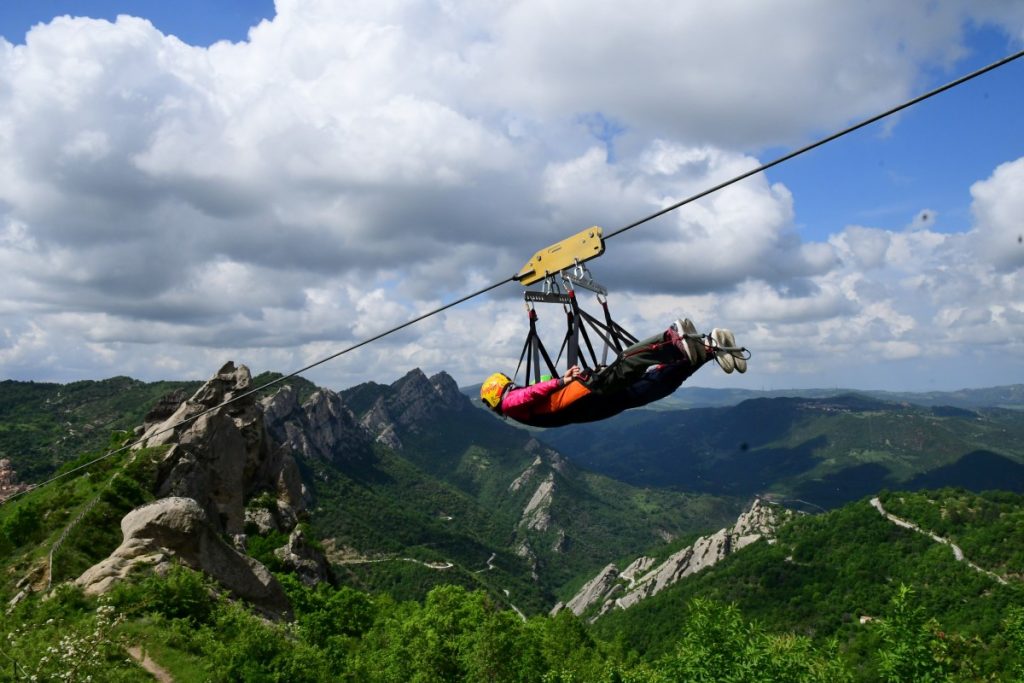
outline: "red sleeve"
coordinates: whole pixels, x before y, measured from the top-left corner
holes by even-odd
[[[528,405],[553,393],[564,385],[560,377],[523,387],[517,387],[507,392],[503,398],[501,405],[502,413],[524,406]]]

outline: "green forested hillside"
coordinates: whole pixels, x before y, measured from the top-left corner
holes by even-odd
[[[160,397],[176,389],[191,393],[200,386],[199,382],[143,382],[125,377],[117,377],[100,381],[81,381],[63,385],[45,383],[0,381],[0,458],[9,458],[21,481],[37,481],[87,450],[96,449],[106,444],[113,430],[129,430],[142,423],[142,419]]]
[[[1002,491],[987,491],[979,494],[956,488],[948,488],[933,491],[882,493],[880,499],[889,513],[916,522],[920,527],[956,543],[970,559],[985,568],[1011,579],[1024,579],[1024,496]]]
[[[345,399],[360,420],[376,409],[401,443],[342,443],[332,457],[297,457],[311,504],[306,528],[332,559],[335,581],[309,589],[290,574],[278,574],[294,606],[295,622],[270,622],[191,571],[177,568],[164,578],[138,572],[106,598],[90,598],[66,584],[45,600],[49,551],[72,520],[81,519],[55,556],[53,578],[58,585],[107,555],[119,543],[122,514],[153,497],[158,450],[104,460],[87,475],[52,484],[0,507],[0,598],[6,606],[17,596],[0,629],[0,681],[73,675],[77,680],[150,680],[126,649],[140,646],[176,680],[563,681],[792,680],[796,681],[1017,680],[1024,676],[1024,496],[1008,492],[973,493],[962,488],[896,493],[869,488],[901,478],[916,485],[958,478],[1016,486],[1021,426],[1006,411],[918,408],[860,398],[752,400],[734,408],[656,416],[642,413],[591,427],[554,452],[544,445],[556,432],[526,433],[462,402],[402,414],[401,406],[423,407],[410,382],[363,385]],[[564,611],[554,618],[545,615],[555,600],[564,600],[605,564],[645,553],[661,557],[688,537],[731,524],[743,498],[670,490],[682,481],[699,482],[690,490],[740,493],[767,488],[782,497],[805,495],[816,487],[846,487],[830,501],[867,489],[888,511],[960,546],[968,560],[1006,580],[1004,584],[956,559],[950,547],[886,519],[864,498],[823,514],[799,516],[782,528],[775,542],[759,541],[625,611],[613,611],[589,625]],[[87,402],[85,389],[74,410],[61,403],[69,422],[84,416],[112,415],[120,402],[110,393]],[[287,537],[273,532],[248,538],[248,552],[279,572],[272,553]],[[566,458],[602,458],[641,487],[587,471]],[[142,392],[148,405],[123,410],[131,427],[169,386],[137,387],[129,381],[123,393]],[[60,388],[3,387],[45,407]],[[28,424],[31,413],[8,408],[9,424]],[[866,468],[881,468],[885,476],[851,481]],[[296,395],[310,398],[317,387],[301,382]],[[127,432],[94,447],[124,444]]]
[[[469,587],[485,582],[510,592],[518,607],[529,613],[543,613],[575,587],[579,577],[623,555],[637,553],[668,538],[709,531],[731,523],[745,502],[734,498],[639,488],[583,471],[535,441],[531,435],[470,406],[461,396],[459,402],[430,416],[428,429],[418,423],[395,428],[403,446],[395,451],[378,443],[373,460],[357,463],[304,462],[317,503],[311,520],[319,535],[367,554],[393,555],[401,550],[407,557],[457,565],[457,571],[435,572],[409,563],[348,563],[341,573],[356,587],[431,586],[463,571],[472,581],[458,580]],[[343,396],[365,410],[402,387],[393,389],[379,385],[361,385],[354,400],[347,391]],[[403,597],[424,596],[425,591],[401,593]]]
[[[995,487],[1024,492],[1024,423],[1018,411],[995,409],[968,411],[883,402],[864,396],[851,395],[824,399],[778,398],[748,400],[734,407],[665,412],[634,411],[600,423],[547,431],[539,437],[568,454],[577,464],[632,484],[671,487],[680,490],[749,496],[755,494],[802,500],[827,509],[886,488],[936,488],[949,485],[966,486],[978,491]]]
[[[1024,604],[1024,586],[1019,579],[1020,532],[1012,533],[989,558],[991,567],[967,554],[968,559],[1006,575],[1008,581],[1005,585],[955,559],[950,548],[920,533],[899,527],[886,519],[865,500],[823,514],[799,516],[781,529],[777,541],[769,543],[762,540],[628,610],[616,610],[598,619],[593,628],[601,638],[615,639],[649,657],[670,651],[674,643],[665,637],[694,598],[735,604],[746,617],[756,619],[771,631],[800,633],[821,644],[838,637],[839,648],[864,680],[877,680],[870,655],[879,637],[873,621],[886,613],[899,585],[913,589],[915,605],[936,622],[936,630],[985,643],[970,654],[988,672],[1008,671],[1014,656],[999,636],[1014,607]],[[1006,530],[1024,510],[1024,497],[999,494],[976,497],[963,491],[927,494],[943,501],[933,505],[949,508],[970,499],[973,509],[999,509],[1000,517],[985,513],[993,523],[991,527],[975,516],[973,533],[980,538]],[[901,510],[914,522],[913,509],[927,504],[927,495],[889,494],[883,500],[908,500]],[[931,531],[926,519],[919,520],[923,529]]]
[[[525,486],[512,492],[509,484],[527,470],[544,448],[531,441],[530,435],[475,409],[466,401],[432,416],[428,424],[398,428],[405,444],[399,453],[379,444],[370,460],[351,459],[340,453],[335,463],[298,458],[316,503],[310,520],[320,537],[373,558],[396,556],[457,565],[446,573],[404,561],[342,564],[340,575],[353,585],[369,589],[386,588],[404,597],[423,597],[430,587],[461,575],[460,583],[475,588],[489,581],[496,596],[507,589],[526,612],[545,612],[582,575],[621,555],[637,552],[664,539],[710,530],[728,524],[744,502],[738,499],[640,489],[576,469],[562,459],[559,471],[545,460]],[[21,481],[36,480],[91,449],[105,446],[113,427],[132,429],[166,393],[179,389],[191,395],[199,383],[177,382],[144,383],[120,377],[100,382],[80,382],[66,385],[0,382],[0,457],[10,457]],[[547,512],[551,523],[527,528],[520,518],[539,484],[550,475],[554,489]],[[395,394],[395,386],[369,383],[344,392],[345,402],[358,416],[370,409],[376,400]],[[302,401],[318,389],[303,378],[287,380]],[[278,373],[264,373],[253,378],[253,387],[280,378]],[[111,518],[111,535],[117,537],[116,520]]]
[[[0,632],[0,681],[72,675],[75,680],[143,681],[151,678],[127,653],[144,651],[163,672],[179,681],[325,681],[606,681],[666,683],[679,680],[800,681],[1017,680],[1024,672],[1024,615],[1019,582],[1003,588],[951,559],[949,551],[913,531],[899,530],[862,501],[828,514],[796,520],[773,546],[759,541],[724,562],[625,612],[612,612],[590,629],[569,613],[523,619],[486,590],[469,591],[458,585],[437,586],[422,600],[406,601],[323,584],[312,590],[286,574],[280,576],[295,609],[294,623],[271,622],[219,594],[209,581],[187,569],[174,569],[165,577],[138,575],[103,598],[87,598],[71,586],[61,586],[50,600],[33,595],[9,611]],[[862,614],[874,619],[860,624]]]

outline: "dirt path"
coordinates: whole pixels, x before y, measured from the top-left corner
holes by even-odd
[[[365,564],[397,561],[401,561],[413,563],[435,570],[445,570],[453,568],[454,564],[450,562],[426,562],[412,558],[394,557],[392,558],[356,558],[333,560],[334,564]]]
[[[159,683],[174,683],[175,680],[172,675],[153,660],[138,646],[131,646],[127,648],[128,654],[144,669],[154,677]]]
[[[973,569],[990,577],[1002,584],[1007,584],[1006,579],[973,563],[966,559],[961,548],[950,540],[928,531],[923,530],[914,523],[896,516],[886,511],[878,497],[874,497],[870,501],[871,505],[882,515],[893,523],[901,527],[909,529],[928,536],[933,540],[939,543],[950,546],[956,560],[964,562]]]

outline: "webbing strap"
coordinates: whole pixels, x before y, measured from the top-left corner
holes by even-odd
[[[515,374],[517,376],[525,358],[526,361],[525,381],[530,384],[531,370],[533,374],[533,382],[539,382],[542,373],[540,362],[542,357],[552,377],[558,375],[557,370],[542,342],[536,328],[537,313],[531,308],[529,314],[530,329],[522,350]]]
[[[579,336],[581,336],[585,344],[593,365],[593,367],[588,366],[585,358],[581,359],[585,370],[589,370],[596,368],[599,364],[596,353],[584,323],[587,322],[586,313],[580,309],[574,292],[570,292],[570,304],[574,313],[574,321]]]
[[[588,372],[607,365],[608,349],[614,349],[617,357],[622,355],[625,348],[637,342],[637,338],[613,320],[606,301],[600,300],[605,315],[603,321],[580,308],[574,292],[570,291],[567,296],[566,315],[566,329],[556,359],[552,362],[537,332],[537,315],[533,307],[529,309],[530,328],[516,371],[517,376],[525,358],[526,364],[526,382],[530,381],[532,371],[534,381],[539,381],[541,373],[541,358],[552,376],[558,376],[557,366],[565,354],[567,366],[579,365]],[[600,362],[588,331],[588,327],[599,337],[604,344]],[[581,337],[585,351],[581,352]]]

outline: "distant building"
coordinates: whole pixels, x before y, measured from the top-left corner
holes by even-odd
[[[13,468],[9,459],[0,459],[0,502],[23,491],[30,489],[31,485],[18,483],[16,473]]]

